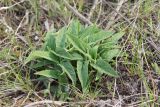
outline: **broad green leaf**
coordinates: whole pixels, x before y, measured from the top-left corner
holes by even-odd
[[[49,50],[51,51],[51,52],[57,56],[59,56],[59,57],[71,60],[81,60],[81,57],[75,57],[71,55],[73,54],[71,54],[64,49],[65,48],[58,47],[57,46],[56,51]]]
[[[45,70],[37,72],[34,74],[44,76],[50,78],[58,79],[61,73],[60,71],[56,70]]]
[[[105,39],[110,37],[113,33],[114,32],[109,31],[105,31],[101,30],[101,31],[92,35],[88,38],[89,43],[91,44],[95,44]]]
[[[45,66],[53,64],[53,62],[48,60],[43,60],[45,59],[39,61],[39,59],[36,64],[29,66],[33,69]]]
[[[83,60],[83,57],[79,54],[75,52],[73,52],[71,53],[74,58],[74,59]]]
[[[65,48],[66,38],[66,27],[64,27],[57,32],[58,33],[56,37],[56,47],[58,47]]]
[[[109,61],[110,61],[115,57],[118,55],[119,51],[119,49],[111,49],[113,50],[109,50],[102,53],[101,57],[106,60]]]
[[[66,92],[68,92],[69,89],[67,88],[69,88],[68,83],[69,85],[68,79],[66,73],[61,73],[61,74],[58,79],[59,85],[59,91]]]
[[[95,46],[89,49],[89,53],[92,58],[95,59],[97,58],[98,46],[98,45]]]
[[[81,39],[74,36],[72,36],[71,34],[67,36],[67,37],[69,41],[73,46],[74,47],[80,52],[83,54],[86,54],[87,50],[88,48],[89,50],[89,47],[84,41],[80,40]]]
[[[71,80],[74,86],[75,84],[76,86],[76,82],[77,80],[75,71],[73,67],[69,61],[64,61],[66,62],[61,62],[60,65],[62,69],[68,76]]]
[[[59,77],[58,80],[59,78],[59,83],[62,85],[64,85],[69,82],[68,81],[67,74],[64,72],[62,72]]]
[[[87,85],[89,77],[88,72],[88,66],[89,62],[88,61],[82,62],[84,61],[77,61],[77,71],[78,77],[82,87],[83,92],[87,89]]]
[[[84,29],[80,32],[80,38],[83,40],[89,37],[89,36],[93,36],[92,35],[99,32],[101,30],[95,26],[97,25],[91,25],[93,26],[89,26]]]
[[[66,100],[68,98],[70,89],[70,84],[67,77],[66,73],[62,73],[59,78],[58,80],[58,84],[57,97],[61,100]]]
[[[111,36],[106,40],[105,41],[104,43],[106,43],[106,45],[108,44],[112,45],[111,44],[113,45],[117,43],[120,38],[122,38],[122,36],[126,33],[122,32],[118,32],[120,33],[117,33]]]
[[[51,52],[57,56],[67,59],[68,59],[72,60],[73,58],[71,54],[69,53],[64,49],[63,48],[57,47],[55,51],[54,50],[50,50],[50,52]]]
[[[50,61],[56,62],[57,64],[58,60],[57,57],[51,53],[47,51],[35,51],[31,52],[29,56],[27,58],[25,62],[25,64],[31,61],[32,60],[34,60],[40,58],[46,59]]]
[[[76,49],[85,56],[89,58],[89,60],[94,61],[89,53],[89,52],[86,51],[90,50],[91,47],[86,43],[79,38],[75,37],[71,35],[69,35],[67,36],[69,41],[73,46],[74,48],[75,46],[75,50]]]
[[[109,42],[105,42],[107,43],[99,44],[99,47],[103,49],[107,49],[120,48],[120,46],[113,44],[115,43]]]
[[[98,59],[96,63],[97,64],[93,64],[92,62],[91,66],[97,70],[99,72],[101,72],[110,76],[117,77],[118,77],[118,75],[116,71],[110,66],[110,64],[102,59]]]
[[[53,50],[56,48],[55,37],[56,33],[52,32],[48,32],[46,35],[45,40],[45,47],[44,47],[46,51],[48,48],[49,48]]]
[[[72,21],[68,28],[68,32],[66,33],[70,34],[74,34],[73,35],[78,37],[79,35],[79,33],[83,28],[84,30],[84,26],[81,24],[80,23],[78,20],[73,20],[75,21]]]

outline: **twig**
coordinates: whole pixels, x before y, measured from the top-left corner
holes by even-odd
[[[160,53],[160,47],[157,46],[154,42],[151,37],[148,39],[147,40],[154,49],[159,53]],[[160,59],[160,55],[158,54],[159,59]]]
[[[24,104],[27,100],[31,94],[31,91],[29,91],[27,95],[20,105],[24,105]]]
[[[102,0],[100,0],[100,6],[98,14],[96,21],[96,25],[97,24],[101,15],[102,9]]]
[[[58,101],[46,100],[42,100],[44,101],[40,101],[34,102],[24,106],[25,107],[35,107],[36,105],[49,104],[54,104],[56,106],[61,106],[59,107],[65,106],[69,106],[70,105],[74,106],[77,105],[75,106],[80,105],[85,105],[83,104],[91,105],[89,104],[97,105],[101,105],[114,106],[110,104],[110,100],[102,101],[104,100],[96,101],[92,100],[90,101],[86,101],[82,102],[84,101],[80,102],[68,102]]]
[[[43,101],[34,102],[29,104],[23,107],[35,107],[35,105],[48,104],[55,104],[57,106],[63,106],[61,105],[66,104],[66,102],[58,101],[47,100],[43,100]]]
[[[154,102],[154,100],[148,100],[144,102],[140,101],[135,102],[130,104],[126,104],[126,106],[131,107],[137,107],[141,105],[142,106],[151,102]],[[159,105],[159,104],[158,103],[158,105]]]
[[[125,15],[127,13],[122,14],[116,11],[116,9],[110,5],[114,3],[108,2],[108,1],[103,0],[104,3],[108,4],[108,5],[111,9],[113,9],[114,12],[116,12],[117,14],[116,16],[119,15],[120,17],[119,17],[113,21],[112,26],[117,20],[119,20],[120,18],[123,18],[126,22],[128,22],[130,25],[132,22],[130,20],[133,20],[131,19],[129,20],[129,19],[126,18]],[[109,19],[109,15],[104,20],[101,21],[101,23],[98,24],[98,26],[101,26],[107,20]],[[113,12],[109,14],[113,14]],[[116,6],[118,6],[118,4]],[[115,5],[115,4],[114,4]],[[110,21],[110,20],[109,20]],[[106,29],[107,29],[107,28]]]
[[[15,34],[17,37],[18,38],[21,40],[27,45],[29,44],[25,38],[25,37],[22,36],[18,33],[19,29],[28,24],[29,20],[29,12],[30,11],[26,10],[24,17],[23,17],[18,26],[15,32]],[[25,18],[26,20],[24,23]]]
[[[1,23],[8,29],[4,30],[8,33],[13,33],[14,31],[12,27],[10,27],[6,21],[7,20],[3,17],[4,18],[0,19],[0,23]]]
[[[89,21],[90,20],[92,16],[94,11],[95,11],[95,9],[98,4],[98,1],[100,0],[94,0],[93,6],[92,7],[88,16]]]
[[[15,35],[17,35],[20,28],[28,24],[29,20],[29,12],[30,11],[26,10],[24,17],[23,17],[18,26],[15,32]],[[24,21],[26,19],[25,23]],[[23,23],[23,22],[24,22],[24,23]]]
[[[25,107],[35,107],[35,105],[49,104],[53,104],[57,106],[62,106],[69,105],[73,105],[77,104],[75,105],[87,104],[91,102],[67,102],[59,101],[45,100],[41,100],[43,101],[34,102],[24,106]]]
[[[151,45],[151,46],[157,50],[159,53],[160,51],[160,47],[157,46],[154,42],[152,38],[151,37],[148,39],[147,40]]]
[[[0,73],[0,77],[4,75],[4,76],[9,73],[9,71],[5,71],[7,72]],[[0,68],[1,68],[1,67],[0,66]]]
[[[14,100],[14,102],[12,106],[10,107],[16,107],[18,100],[19,100],[24,97],[25,94],[23,94],[15,98],[13,98]]]
[[[7,89],[1,92],[5,93],[3,94],[5,95],[1,95],[0,98],[1,99],[11,96],[12,96],[20,92],[23,92],[21,90],[17,89]]]
[[[9,9],[17,5],[26,1],[29,1],[27,0],[23,0],[21,1],[16,3],[10,6],[2,7],[1,6],[0,11]]]
[[[66,0],[64,0],[64,2],[67,8],[75,14],[79,19],[88,24],[91,25],[93,24],[91,21],[78,12],[77,9],[71,6],[70,5]]]
[[[119,2],[117,7],[116,10],[115,10],[110,18],[108,23],[106,29],[110,29],[108,28],[112,27],[110,26],[114,24],[114,21],[117,15],[121,8],[124,3],[128,1],[129,0],[120,0],[120,2]]]

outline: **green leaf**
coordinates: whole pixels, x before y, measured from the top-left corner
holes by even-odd
[[[79,54],[75,52],[73,52],[71,53],[74,58],[74,59],[83,60],[83,57]]]
[[[119,48],[121,47],[113,43],[109,42],[101,44],[100,43],[99,47],[106,50],[107,49]]]
[[[38,60],[36,64],[34,63],[33,65],[29,66],[33,69],[45,66],[53,64],[53,62],[52,61],[44,60],[45,59],[41,60],[40,61]]]
[[[119,49],[111,49],[113,50],[104,51],[101,56],[102,56],[102,58],[108,61],[110,61],[115,57],[118,55],[119,51]]]
[[[69,85],[68,79],[66,73],[61,73],[61,74],[58,79],[59,85],[59,91],[66,92],[68,92],[68,86],[69,88],[68,83]]]
[[[67,36],[70,42],[73,46],[74,48],[75,46],[75,50],[76,49],[85,56],[89,58],[89,60],[94,61],[89,53],[89,52],[86,51],[90,50],[91,47],[86,43],[79,38],[75,37],[71,35],[69,35]]]
[[[30,53],[30,54],[25,61],[25,64],[31,61],[32,60],[36,60],[34,59],[41,58],[46,59],[50,61],[52,61],[58,63],[58,60],[56,56],[51,53],[47,51],[34,51]]]
[[[105,41],[106,45],[109,44],[111,45],[112,43],[112,45],[117,43],[120,38],[122,38],[122,36],[126,33],[122,32],[120,32],[115,34],[111,36],[109,37],[111,38],[109,38]]]
[[[88,72],[88,66],[89,62],[88,61],[82,62],[84,61],[77,61],[77,71],[78,77],[82,87],[83,92],[85,92],[86,88],[87,90],[87,85],[89,77]]]
[[[90,44],[90,45],[95,44],[109,37],[114,33],[110,31],[103,31],[103,30],[99,32],[92,35],[88,38],[88,40]]]
[[[55,37],[56,33],[52,32],[48,32],[46,35],[45,40],[45,47],[44,47],[46,51],[48,48],[49,48],[53,50],[56,48]]]
[[[66,73],[71,80],[74,86],[75,84],[76,86],[76,80],[77,80],[75,71],[73,67],[69,61],[64,61],[66,62],[62,62],[59,64],[64,72]]]
[[[68,80],[67,76],[65,72],[62,72],[59,77],[58,80],[59,78],[59,83],[62,85],[68,84]]]
[[[61,73],[60,71],[54,70],[44,70],[37,72],[34,74],[44,76],[50,78],[58,79]]]
[[[92,62],[91,66],[97,70],[99,72],[101,72],[110,76],[117,77],[118,77],[118,75],[116,71],[110,66],[110,64],[102,59],[98,59],[96,63],[97,64],[93,64]]]
[[[89,26],[84,29],[80,32],[80,38],[83,40],[88,38],[88,37],[93,35],[94,34],[99,32],[101,30],[95,25],[91,25],[93,26]]]
[[[57,56],[59,56],[59,57],[72,60],[73,58],[71,54],[69,53],[64,49],[63,48],[57,47],[55,51],[54,50],[50,50],[50,52],[51,52]]]
[[[74,34],[73,35],[78,37],[79,36],[79,32],[83,29],[84,29],[84,26],[77,20],[73,20],[75,21],[72,21],[68,28],[68,32],[66,33],[70,34]]]
[[[74,47],[80,52],[83,54],[86,54],[87,50],[88,48],[89,50],[89,47],[86,43],[81,40],[79,40],[81,39],[74,36],[70,35],[67,36],[67,37],[69,41],[73,46]]]
[[[49,52],[51,52],[57,56],[63,58],[71,60],[81,60],[83,58],[79,57],[75,57],[71,55],[73,54],[71,54],[64,49],[60,47],[58,47],[57,46],[56,51],[49,50],[51,51]]]
[[[98,47],[100,46],[97,45],[95,46],[94,47],[89,49],[89,53],[92,58],[92,59],[96,59],[97,57]]]
[[[58,33],[56,37],[56,47],[58,47],[65,48],[66,38],[66,27],[64,27],[57,32]]]

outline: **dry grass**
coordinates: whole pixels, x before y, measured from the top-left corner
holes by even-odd
[[[69,6],[62,0],[38,0],[40,1],[32,0],[1,0],[0,3],[0,88],[0,106],[5,107],[12,106],[16,107],[30,104],[34,102],[45,101],[48,99],[52,101],[54,98],[41,84],[35,77],[29,68],[23,65],[23,62],[29,52],[40,47],[43,42],[46,32],[52,28],[59,29],[63,26],[68,24],[74,18],[78,18],[84,24],[96,24],[100,27],[106,30],[110,29],[116,31],[124,31],[125,35],[119,43],[122,46],[121,51],[121,58],[117,57],[114,62],[112,62],[115,67],[121,74],[120,78],[116,79],[108,77],[103,77],[101,82],[95,84],[94,91],[86,95],[84,95],[77,90],[73,89],[74,96],[69,96],[67,104],[74,106],[78,105],[87,106],[98,106],[103,107],[106,105],[116,107],[135,107],[139,106],[150,107],[159,107],[160,100],[159,95],[160,55],[160,0],[118,0],[120,1],[114,0],[68,0]]]

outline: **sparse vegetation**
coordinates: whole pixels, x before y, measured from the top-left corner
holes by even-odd
[[[0,88],[0,107],[7,107],[11,106],[15,107],[26,106],[26,107],[42,105],[67,105],[75,107],[76,106],[109,106],[144,107],[159,107],[160,103],[159,93],[160,85],[159,83],[160,67],[160,1],[158,0],[75,0],[23,0],[1,0],[0,3]],[[98,71],[102,71],[103,66],[105,69],[103,73],[108,75],[103,75]],[[81,73],[82,69],[87,74],[82,77]],[[98,64],[98,70],[96,65],[92,64]],[[110,68],[108,70],[106,65]],[[116,78],[111,76],[116,76],[118,75]],[[55,72],[51,72],[53,69]],[[101,64],[102,62],[106,64]]]

